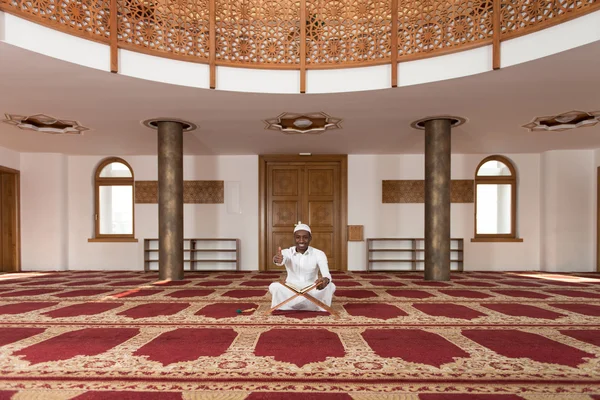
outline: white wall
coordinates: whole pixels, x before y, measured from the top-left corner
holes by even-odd
[[[424,179],[424,155],[350,155],[348,161],[349,180],[348,185],[348,223],[352,225],[364,225],[364,238],[387,237],[424,237],[424,204],[382,204],[382,180],[397,180]],[[474,233],[474,204],[451,204],[451,237],[464,239],[464,270],[531,270],[539,268],[540,224],[539,201],[539,154],[517,154],[506,156],[514,162],[518,172],[518,217],[517,230],[518,236],[524,238],[524,243],[470,243]],[[487,155],[453,155],[451,161],[451,179],[473,179],[476,167]],[[365,270],[366,242],[349,242],[348,251],[348,269],[353,270]]]
[[[20,168],[20,153],[0,146],[0,166],[2,166],[17,170],[21,169]]]
[[[20,157],[21,185],[21,248],[22,270],[66,270],[68,263],[68,249],[67,234],[68,230],[67,211],[78,208],[77,204],[69,204],[67,181],[67,173],[68,163],[67,156],[60,154],[22,153]]]
[[[18,47],[48,56],[84,66],[110,72],[110,46],[89,40],[88,40],[31,22],[11,14],[5,13],[3,20],[3,32],[1,40]]]
[[[596,165],[595,152],[591,150],[565,150],[542,153],[541,165],[542,199],[541,203],[542,219],[542,232],[541,265],[540,269],[550,271],[595,271],[595,213]]]
[[[241,268],[246,269],[258,269],[258,156],[184,156],[184,180],[223,180],[227,182],[240,182],[240,190],[241,213],[228,213],[227,202],[231,200],[227,190],[225,204],[184,204],[184,238],[219,237],[241,239]],[[104,157],[88,156],[70,156],[69,161],[68,179],[69,185],[69,202],[79,206],[71,210],[69,217],[69,269],[76,270],[107,269],[114,270],[143,270],[143,238],[158,238],[158,204],[135,204],[135,235],[139,242],[135,243],[114,243],[88,242],[87,239],[93,237],[94,192],[93,175],[96,167]],[[156,156],[122,156],[132,166],[136,180],[158,180]]]
[[[517,232],[523,243],[473,243],[474,204],[451,204],[451,236],[465,239],[465,270],[510,270],[591,271],[595,269],[595,225],[596,167],[600,165],[600,150],[574,151],[551,151],[543,154],[505,154],[514,164],[518,173],[518,199]],[[22,261],[24,270],[91,269],[137,270],[143,269],[143,239],[158,237],[157,204],[139,204],[135,206],[137,243],[89,243],[87,239],[93,237],[94,192],[93,174],[97,165],[105,157],[22,153],[0,148],[0,165],[21,170],[22,224]],[[184,156],[184,180],[224,180],[226,184],[226,204],[184,204],[184,237],[228,237],[241,239],[242,269],[257,270],[258,263],[258,156]],[[348,155],[348,224],[365,226],[365,237],[424,237],[424,204],[381,204],[381,181],[389,179],[424,179],[424,155]],[[473,179],[476,166],[486,155],[452,155],[452,179]],[[133,167],[136,180],[157,180],[156,156],[125,156],[125,160]],[[365,270],[365,242],[348,242],[349,270]],[[239,185],[239,198],[232,199],[229,187]],[[237,201],[241,206],[241,213],[234,213],[230,208]]]

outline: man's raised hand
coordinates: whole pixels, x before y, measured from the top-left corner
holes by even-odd
[[[283,257],[281,247],[278,247],[278,251],[276,255],[273,258],[273,262],[277,264],[281,264],[283,261]]]

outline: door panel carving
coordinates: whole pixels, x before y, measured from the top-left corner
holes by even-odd
[[[285,249],[291,247],[294,243],[292,235],[288,233],[272,233],[272,240],[273,246],[271,249],[271,258],[275,255],[279,247]],[[279,267],[272,266],[276,269]]]
[[[273,213],[272,218],[274,227],[287,227],[292,226],[299,220],[298,203],[297,201],[273,201]]]
[[[299,186],[299,171],[296,169],[274,169],[272,172],[272,196],[298,196]]]
[[[308,172],[308,196],[318,196],[322,195],[327,196],[332,196],[334,188],[334,173],[333,169],[310,169]]]
[[[334,247],[334,237],[333,233],[325,233],[313,232],[312,237],[311,246],[315,247],[325,252],[327,256],[330,269],[336,269],[337,264],[336,262],[335,251],[333,251]]]
[[[309,203],[309,222],[308,222],[312,229],[314,227],[322,227],[333,228],[334,220],[334,201],[313,201]]]

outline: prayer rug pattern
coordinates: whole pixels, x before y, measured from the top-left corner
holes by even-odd
[[[418,273],[333,273],[333,280],[338,286],[333,305],[340,318],[321,312],[278,311],[266,316],[270,306],[269,282],[282,279],[281,273],[205,273],[186,272],[184,281],[159,283],[157,273],[87,271],[0,275],[0,399],[295,399],[353,399],[357,400],[402,399],[600,399],[600,274],[589,273],[567,274],[466,272],[453,275],[451,282],[424,282]]]

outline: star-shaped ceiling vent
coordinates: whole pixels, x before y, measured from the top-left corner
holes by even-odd
[[[529,123],[522,126],[530,131],[561,131],[583,127],[595,126],[600,120],[600,111],[594,112],[571,111],[558,115],[554,116],[538,117],[534,119]]]
[[[282,131],[284,133],[288,134],[321,133],[326,130],[335,129],[341,129],[341,119],[332,117],[325,113],[321,112],[301,114],[289,113],[286,112],[281,114],[275,118],[265,120],[266,125],[265,129]]]
[[[6,119],[1,122],[14,125],[23,130],[30,130],[54,134],[80,134],[84,131],[89,130],[89,128],[82,126],[78,121],[62,120],[43,114],[38,114],[30,116],[26,116],[9,114],[5,114]]]

